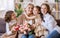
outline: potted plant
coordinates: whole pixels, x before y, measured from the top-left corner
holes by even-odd
[[[21,14],[23,11],[22,6],[21,8],[21,4],[16,4],[15,7],[15,11],[17,14],[17,18],[20,14],[21,16]]]

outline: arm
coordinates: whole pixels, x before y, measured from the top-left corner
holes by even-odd
[[[22,23],[23,25],[23,20],[25,19],[25,15],[23,14],[21,14],[17,19],[17,23],[21,25]]]
[[[35,19],[36,16],[28,17],[25,13],[26,18],[29,19]]]
[[[13,34],[12,33],[9,29],[9,25],[10,24],[6,23],[6,31],[7,35]]]
[[[45,22],[42,21],[42,23],[40,23],[50,31],[52,31],[56,24],[56,22],[53,17],[49,17],[49,18],[45,20]]]

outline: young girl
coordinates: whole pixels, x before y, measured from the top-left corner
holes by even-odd
[[[33,16],[29,17],[25,14],[28,19],[35,19],[35,25],[34,23],[35,31],[35,35],[39,37],[44,36],[46,32],[47,34],[48,32],[45,27],[42,26],[40,22],[42,19],[43,21],[42,14],[40,12],[40,7],[39,6],[35,6],[33,10],[33,14],[35,14]]]
[[[2,38],[15,38],[16,34],[16,32],[15,27],[17,22],[16,21],[16,16],[14,12],[12,11],[7,11],[5,16],[6,26],[6,33],[2,35]]]

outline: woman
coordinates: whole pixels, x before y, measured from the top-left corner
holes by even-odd
[[[25,20],[28,24],[32,25],[33,24],[33,20],[26,18],[26,16],[27,14],[29,16],[33,16],[33,11],[34,5],[32,4],[28,4],[26,8],[24,13],[21,15],[20,15],[18,20],[19,24],[24,24]],[[22,33],[22,37],[19,38],[35,38],[34,33],[30,34],[30,32],[27,34]],[[25,12],[26,14],[25,16]],[[20,32],[20,34],[21,34],[21,33]],[[20,36],[20,35],[19,34],[19,36]]]
[[[47,38],[60,38],[60,27],[58,26],[56,26],[52,32],[52,33],[49,34]]]
[[[45,28],[46,26],[46,30],[47,28],[50,34],[57,25],[56,21],[55,20],[51,14],[50,8],[48,4],[43,3],[41,6],[41,12],[43,15],[43,17],[44,21],[40,21],[43,23],[40,24],[44,26]]]
[[[47,28],[49,32],[49,34],[47,38],[60,38],[60,27],[56,25],[58,24],[56,22],[55,20],[51,14],[50,15],[51,11],[50,13],[50,9],[49,5],[44,3],[44,4],[41,5],[41,13],[43,14],[44,22],[43,20],[41,24]]]

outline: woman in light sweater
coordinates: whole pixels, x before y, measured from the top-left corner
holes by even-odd
[[[54,18],[51,14],[50,8],[48,4],[43,3],[41,6],[41,12],[43,15],[43,17],[44,21],[41,21],[41,25],[42,25],[48,29],[49,33],[51,33],[56,26],[57,24]]]
[[[51,11],[50,13],[50,8],[48,4],[43,3],[41,6],[41,12],[43,15],[44,21],[40,21],[43,22],[41,24],[48,29],[49,33],[48,37],[46,38],[60,38],[60,33],[59,35],[60,31],[60,27],[58,26],[57,25],[56,21],[55,20],[51,14],[50,15]]]

